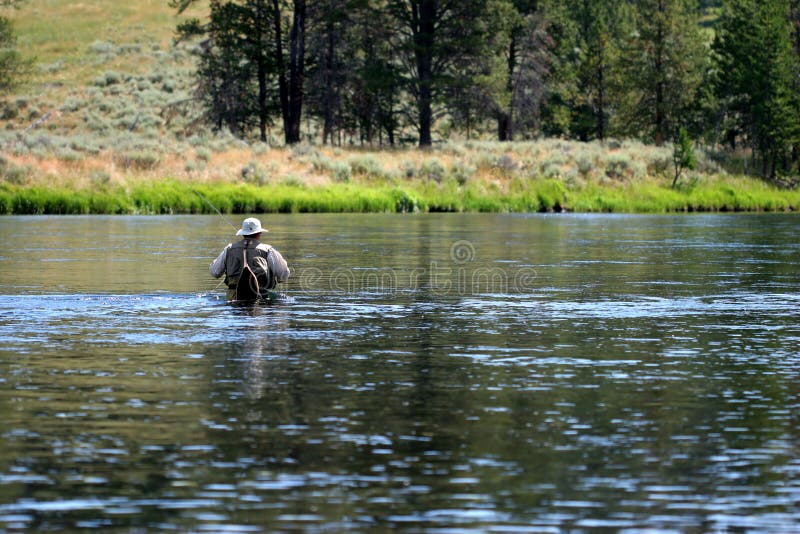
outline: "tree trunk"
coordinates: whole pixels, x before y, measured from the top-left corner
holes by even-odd
[[[286,75],[281,24],[281,18],[282,14],[279,2],[279,0],[272,0],[275,47],[274,52],[278,76],[280,105],[281,109],[284,131],[284,140],[288,144],[290,139],[289,130],[290,119],[289,104],[289,93]]]
[[[432,145],[432,137],[431,133],[432,123],[433,75],[433,52],[436,14],[437,10],[437,0],[421,0],[412,7],[416,20],[414,26],[414,41],[416,49],[416,57],[418,80],[418,91],[417,100],[419,127],[419,147],[428,147]]]
[[[305,40],[306,0],[295,0],[292,27],[290,34],[290,59],[289,82],[289,106],[287,136],[286,141],[288,145],[301,142],[300,129],[302,115],[303,93],[305,74]]]
[[[269,120],[268,105],[267,106],[268,97],[267,76],[268,76],[265,53],[258,52],[257,59],[257,76],[259,89],[258,98],[258,108],[260,139],[263,142],[267,142],[267,129]],[[268,18],[266,12],[266,2],[259,2],[256,6],[256,43],[261,46],[264,42],[264,37],[267,32]]]
[[[266,69],[263,61],[259,61],[258,70],[258,74],[259,94],[258,98],[259,114],[259,122],[260,140],[263,142],[267,142],[267,129],[268,123],[267,96]]]
[[[502,142],[505,141],[511,141],[513,137],[513,130],[512,119],[515,102],[514,101],[514,79],[517,63],[517,36],[512,34],[509,46],[507,62],[507,69],[506,90],[509,95],[509,105],[507,110],[501,111],[498,115],[498,140]]]
[[[664,25],[665,9],[664,2],[660,1],[658,7],[659,13],[657,14],[658,18],[656,39],[655,76],[656,74],[655,101],[655,144],[659,146],[663,145],[665,137],[664,126],[665,128],[665,115],[664,110],[665,102],[665,60],[664,62],[665,30]]]
[[[597,139],[601,141],[605,139],[605,66],[603,60],[601,59],[598,65],[597,73],[598,79],[597,108],[597,126],[596,133]]]
[[[327,32],[328,30],[327,48],[325,62],[325,96],[323,104],[323,114],[324,118],[323,131],[323,144],[327,143],[329,138],[332,145],[333,143],[333,107],[334,93],[332,79],[332,74],[334,67],[335,47],[334,26],[333,22],[329,22]]]
[[[511,140],[511,119],[508,112],[502,111],[499,112],[497,117],[498,127],[498,140],[502,142],[509,141]]]

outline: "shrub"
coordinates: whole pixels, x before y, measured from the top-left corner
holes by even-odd
[[[581,154],[577,159],[576,163],[578,172],[585,178],[589,176],[594,169],[595,166],[595,162],[593,158],[587,154]]]
[[[198,147],[195,151],[195,155],[198,160],[204,162],[209,162],[212,156],[212,152],[208,149],[204,147]]]
[[[539,206],[539,211],[561,211],[566,200],[566,191],[562,183],[556,180],[546,180],[537,184],[536,193]]]
[[[292,146],[290,156],[293,158],[301,159],[305,157],[314,155],[316,151],[310,144],[306,143],[298,143]]]
[[[350,157],[349,164],[354,175],[355,174],[376,177],[382,176],[383,172],[382,165],[374,155],[364,155],[351,158]]]
[[[503,154],[495,159],[493,162],[492,167],[497,170],[501,172],[506,174],[510,174],[514,172],[518,167],[517,163],[511,155],[507,154]]]
[[[423,160],[423,162],[420,168],[419,174],[421,178],[441,183],[445,176],[446,170],[443,164],[437,159]]]
[[[397,189],[392,194],[394,201],[395,211],[400,213],[419,212],[419,205],[417,199],[415,198],[407,192],[401,189]]]
[[[106,119],[102,115],[89,111],[87,111],[83,114],[84,122],[89,129],[94,132],[104,132],[110,128],[110,125]]]
[[[462,144],[448,142],[441,147],[441,152],[445,154],[449,154],[458,157],[466,157],[467,155],[466,143]]]
[[[610,178],[620,180],[627,178],[641,178],[645,176],[646,170],[642,162],[633,160],[628,154],[610,154],[606,160],[606,167],[605,174]]]
[[[408,160],[404,160],[400,166],[400,170],[403,175],[406,179],[410,180],[416,177],[418,173],[418,169],[416,165],[412,162]]]
[[[24,185],[33,172],[32,168],[28,166],[18,166],[9,162],[3,158],[2,163],[0,166],[0,177],[7,183],[15,185]]]
[[[269,153],[271,149],[269,143],[258,142],[252,145],[251,150],[253,155],[260,156],[265,155]]]
[[[111,176],[109,172],[105,170],[93,170],[90,174],[89,178],[91,183],[94,188],[101,188],[107,186],[110,182]]]
[[[474,166],[461,161],[457,161],[452,164],[450,171],[453,177],[460,186],[464,186],[473,177],[477,170]]]
[[[695,153],[697,161],[696,162],[696,170],[699,172],[709,174],[716,174],[722,172],[722,168],[719,162],[715,161],[714,157],[705,150],[696,149]]]
[[[4,102],[0,111],[0,120],[9,120],[17,118],[19,114],[19,106],[12,102]]]
[[[61,106],[60,109],[63,112],[75,112],[82,108],[86,103],[80,99],[72,97],[68,97]]]
[[[101,87],[105,87],[112,86],[118,84],[123,80],[120,74],[114,71],[107,71],[102,75],[94,80],[94,85]]]
[[[84,155],[70,147],[59,147],[55,153],[56,158],[61,161],[66,162],[78,162],[84,160]]]
[[[151,88],[151,83],[148,79],[144,78],[139,78],[141,79],[136,80],[136,89],[141,92],[143,92]],[[141,95],[144,97],[145,99],[145,95]]]
[[[207,137],[203,135],[194,134],[186,140],[189,145],[193,147],[206,147],[209,141]]]
[[[337,161],[332,164],[331,169],[333,175],[334,181],[341,183],[345,183],[349,182],[351,177],[352,171],[351,167],[349,163],[340,161]]]
[[[127,169],[144,170],[148,170],[156,168],[161,163],[161,157],[158,153],[149,151],[142,151],[140,152],[128,152],[115,155],[115,160],[117,164]]]
[[[259,166],[257,162],[251,161],[249,164],[242,168],[240,173],[243,180],[247,183],[263,186],[269,182],[269,173],[264,169]]]
[[[53,63],[42,65],[39,67],[41,71],[50,74],[54,74],[59,72],[63,69],[64,65],[63,61],[60,60]]]
[[[562,177],[563,173],[562,170],[562,166],[556,163],[545,163],[542,167],[541,173],[545,178],[549,178],[554,179]]]
[[[115,46],[112,42],[101,41],[97,40],[90,47],[91,52],[98,54],[113,54],[115,51]]]
[[[661,176],[666,175],[669,171],[672,164],[668,155],[657,154],[649,159],[647,163],[647,174],[653,176]]]
[[[124,54],[140,53],[142,49],[140,44],[123,44],[118,49],[119,53]]]

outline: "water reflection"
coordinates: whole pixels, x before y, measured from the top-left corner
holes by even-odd
[[[0,231],[10,244],[0,270],[0,529],[133,531],[388,530],[562,531],[567,530],[794,531],[800,523],[800,462],[796,446],[800,350],[797,223],[794,217],[301,216],[266,220],[297,274],[280,301],[244,307],[227,305],[204,270],[219,245],[215,218],[58,218],[60,247],[35,234],[23,235],[29,219],[0,219]],[[22,287],[13,274],[31,262],[19,234],[47,257]],[[113,260],[92,245],[101,236],[113,245]],[[198,242],[168,239],[172,233],[209,236]],[[508,283],[525,275],[526,286]]]

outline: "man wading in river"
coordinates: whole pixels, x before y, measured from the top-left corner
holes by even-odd
[[[216,279],[225,274],[225,282],[228,287],[227,298],[230,301],[253,300],[268,297],[268,291],[274,288],[278,282],[285,282],[288,278],[290,271],[285,260],[277,250],[266,244],[260,243],[261,233],[266,231],[257,218],[248,218],[243,221],[242,226],[236,235],[243,236],[241,241],[226,246],[220,254],[209,266],[209,272]]]

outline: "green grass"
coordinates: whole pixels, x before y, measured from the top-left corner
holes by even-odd
[[[0,187],[0,214],[188,214],[215,213],[209,203],[225,213],[378,212],[440,211],[457,212],[536,212],[557,211],[655,213],[700,211],[788,211],[800,208],[800,191],[784,191],[746,179],[737,188],[724,181],[707,183],[679,190],[651,184],[623,187],[592,185],[570,190],[554,179],[538,179],[529,181],[512,192],[486,189],[476,185],[462,186],[453,181],[442,184],[423,182],[369,186],[338,183],[312,188],[300,184],[261,186],[246,184],[195,185],[173,180],[144,183],[126,188],[109,187],[94,191],[5,184]]]
[[[144,47],[158,46],[165,49],[173,36],[175,27],[179,19],[166,0],[138,0],[134,2],[111,2],[107,0],[84,0],[80,2],[65,0],[39,0],[25,2],[20,9],[8,11],[19,37],[18,42],[19,49],[45,67],[59,65],[55,81],[43,68],[34,78],[34,82],[57,82],[67,84],[87,82],[98,72],[96,54],[90,53],[94,44],[103,42],[120,44],[137,43]],[[125,54],[114,53],[109,63],[124,66],[127,73],[131,72],[141,65],[131,65]]]

